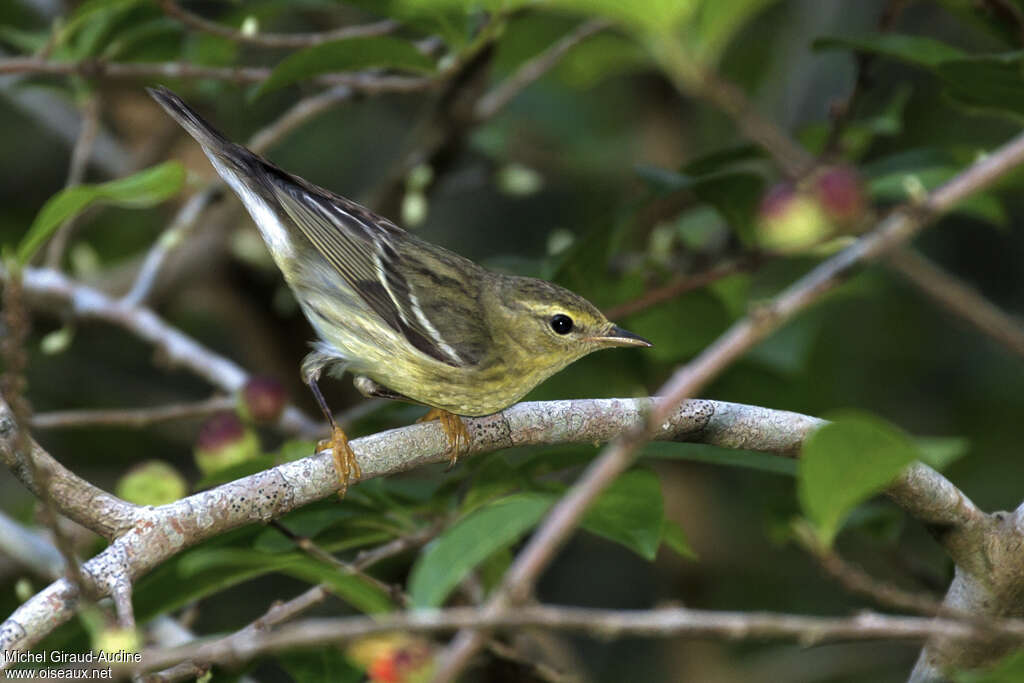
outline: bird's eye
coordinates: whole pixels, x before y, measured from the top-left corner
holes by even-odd
[[[572,319],[568,316],[564,314],[555,314],[550,321],[550,325],[553,331],[561,335],[568,334],[573,328],[574,324]]]

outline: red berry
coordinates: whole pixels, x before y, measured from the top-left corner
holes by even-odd
[[[194,452],[195,461],[201,472],[208,474],[235,466],[257,457],[260,453],[260,445],[256,434],[245,426],[235,413],[225,412],[211,417],[200,429]]]
[[[287,393],[284,387],[277,379],[267,376],[253,376],[248,379],[241,391],[241,406],[243,414],[256,423],[264,423],[276,421],[284,409],[287,401]]]
[[[234,443],[243,438],[245,434],[245,426],[236,414],[231,412],[221,412],[208,419],[201,427],[196,444],[198,448],[206,450],[218,450],[223,447]]]
[[[865,208],[865,200],[862,182],[858,174],[853,168],[846,166],[834,166],[823,169],[817,177],[815,181],[814,189],[821,205],[830,219],[841,222],[853,221],[860,217]]]
[[[777,218],[785,214],[797,194],[794,186],[789,183],[779,183],[768,190],[762,198],[760,203],[758,212],[759,216],[762,220],[769,220]]]

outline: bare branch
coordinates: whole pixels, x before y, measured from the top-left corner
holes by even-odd
[[[335,493],[338,479],[329,451],[317,455],[281,465],[158,508],[127,508],[128,531],[119,534],[107,549],[83,565],[83,573],[92,578],[100,594],[110,594],[116,579],[132,581],[191,545],[251,522],[264,522]],[[656,402],[649,399],[601,399],[517,404],[496,415],[465,420],[472,439],[466,456],[515,446],[560,443],[595,443],[641,428]],[[761,450],[788,456],[795,455],[804,437],[822,423],[817,419],[793,413],[715,401],[689,401],[662,424],[656,437],[661,440],[698,441],[734,448]],[[387,475],[435,462],[448,462],[448,441],[438,422],[417,424],[351,441],[365,479]],[[0,630],[0,649],[25,649],[72,615],[75,593],[67,582],[58,582],[20,606]],[[56,498],[63,504],[88,498],[74,488]],[[7,441],[0,439],[0,457],[12,458]],[[87,482],[77,485],[94,491]],[[0,412],[0,429],[5,424]]]
[[[232,361],[213,352],[165,322],[150,309],[116,300],[97,290],[75,282],[57,271],[41,269],[25,269],[24,274],[25,290],[32,304],[60,311],[66,311],[77,318],[103,320],[117,325],[155,346],[163,360],[171,365],[184,367],[224,391],[233,393],[244,384],[248,376],[245,370]],[[293,406],[287,406],[277,425],[285,431],[310,436],[320,434],[320,425]]]
[[[99,129],[100,106],[98,97],[94,95],[87,98],[81,107],[82,113],[81,129],[71,152],[68,176],[64,188],[69,188],[82,183]],[[58,269],[76,219],[74,217],[64,222],[52,238],[47,250],[45,263],[48,267]]]
[[[769,153],[783,173],[790,178],[800,178],[814,167],[815,160],[805,149],[793,140],[773,122],[762,116],[748,99],[742,90],[710,69],[693,63],[682,46],[673,41],[665,50],[666,72],[680,91],[707,101],[731,118],[743,135],[763,148]]]
[[[720,638],[732,640],[794,640],[805,646],[828,642],[851,640],[922,640],[936,635],[963,640],[985,637],[986,632],[968,623],[943,618],[899,617],[865,612],[851,617],[823,617],[769,613],[722,612],[682,608],[665,608],[646,611],[621,611],[555,606],[531,606],[510,609],[499,615],[489,615],[477,608],[456,608],[362,617],[310,619],[253,636],[246,643],[218,641],[143,652],[142,660],[147,669],[166,666],[186,659],[216,662],[228,666],[241,664],[259,656],[296,648],[338,643],[389,632],[438,633],[463,628],[514,630],[529,628],[552,629],[586,634],[603,639],[627,637]],[[1024,641],[1024,622],[1014,621],[1002,624],[1005,632],[1018,642]]]
[[[677,276],[665,285],[649,290],[635,299],[613,306],[605,311],[605,316],[612,320],[628,316],[708,285],[735,274],[748,270],[752,264],[745,262],[738,261],[719,265],[699,273]]]
[[[192,195],[181,207],[168,226],[148,251],[141,265],[131,288],[122,299],[123,305],[132,307],[141,306],[148,300],[156,284],[163,267],[171,253],[181,245],[198,223],[205,210],[213,203],[218,196],[222,186],[220,182],[211,182],[204,188]]]
[[[112,539],[132,525],[137,517],[138,508],[96,487],[63,467],[27,435],[20,430],[9,406],[4,402],[0,402],[0,457],[24,485],[39,497],[40,491],[29,470],[30,459],[47,472],[49,489],[58,512],[107,539]]]
[[[477,101],[474,112],[477,122],[485,121],[493,117],[503,109],[521,92],[557,65],[570,50],[588,38],[612,26],[611,22],[599,19],[585,21],[535,57],[522,64],[516,72]]]
[[[236,402],[233,397],[220,396],[202,401],[160,406],[151,408],[59,411],[37,414],[31,418],[30,425],[37,429],[53,429],[110,426],[141,428],[157,423],[206,416],[235,408]]]
[[[903,249],[892,252],[887,259],[887,264],[941,306],[964,320],[1005,347],[1014,354],[1024,357],[1024,328],[1019,321],[1012,318],[989,301],[966,283],[942,269],[926,258],[911,250]]]
[[[0,59],[0,74],[25,73],[51,75],[76,75],[86,78],[128,79],[141,78],[212,79],[244,84],[259,83],[268,79],[273,69],[265,67],[212,67],[183,62],[112,62],[98,59],[73,62],[50,61],[33,57]],[[432,77],[385,75],[374,72],[349,72],[318,75],[309,80],[312,84],[324,86],[335,86],[344,85],[364,94],[377,94],[389,92],[403,93],[423,91],[432,88],[438,81]]]
[[[267,612],[243,628],[214,642],[231,649],[242,647],[256,635],[266,632],[278,625],[294,619],[309,609],[321,603],[331,595],[328,584],[318,584],[286,602],[275,602]],[[440,527],[435,525],[422,529],[416,533],[400,537],[380,546],[360,552],[350,566],[356,571],[363,572],[375,564],[423,545],[438,534]],[[207,671],[213,662],[187,659],[170,668],[147,676],[149,683],[170,683],[194,676],[196,671]]]
[[[287,34],[259,33],[249,34],[206,19],[186,10],[173,0],[160,0],[160,4],[165,13],[179,20],[183,23],[195,29],[235,41],[273,48],[298,48],[314,46],[322,43],[359,37],[369,37],[391,33],[399,27],[398,21],[385,20],[363,25],[347,26],[325,32]]]

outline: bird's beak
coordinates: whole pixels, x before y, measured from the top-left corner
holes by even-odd
[[[640,336],[626,330],[616,325],[612,325],[605,333],[594,338],[594,340],[613,346],[636,347],[650,347],[654,345],[648,340]]]

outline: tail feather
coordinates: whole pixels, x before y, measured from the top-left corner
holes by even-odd
[[[164,110],[182,126],[209,154],[213,154],[219,157],[226,157],[243,148],[234,144],[200,116],[177,95],[166,87],[159,86],[155,88],[146,88],[147,92],[162,106]]]

